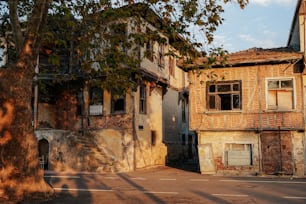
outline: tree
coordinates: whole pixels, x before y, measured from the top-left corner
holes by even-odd
[[[114,87],[119,92],[128,90],[133,84],[130,79],[137,69],[132,69],[137,62],[136,57],[122,55],[121,46],[131,49],[134,44],[141,44],[157,36],[152,33],[145,33],[140,36],[130,36],[133,41],[125,41],[118,36],[102,31],[106,29],[105,25],[112,19],[117,19],[131,14],[131,10],[118,9],[124,5],[135,3],[130,0],[115,0],[111,1],[103,0],[78,0],[74,1],[54,0],[12,0],[0,2],[0,6],[2,14],[1,25],[1,39],[5,39],[7,44],[11,45],[14,50],[14,56],[10,55],[9,65],[0,70],[0,172],[0,197],[13,198],[20,198],[35,193],[52,193],[52,189],[43,181],[43,173],[39,168],[37,143],[31,122],[32,118],[31,104],[33,81],[39,53],[47,44],[56,45],[60,48],[66,48],[72,45],[72,41],[76,39],[73,49],[81,61],[81,69],[89,75],[99,76],[103,78],[103,86],[109,88]],[[222,54],[223,50],[219,49],[202,50],[204,46],[193,39],[189,26],[197,26],[203,33],[204,44],[210,44],[213,40],[213,34],[216,29],[224,20],[221,15],[224,11],[222,5],[229,0],[220,1],[214,0],[207,1],[191,0],[142,0],[142,4],[146,5],[160,15],[161,23],[161,29],[171,37],[172,42],[184,56],[197,57],[200,53],[206,56],[216,54]],[[103,39],[111,45],[102,52],[94,52],[96,43],[92,43],[94,39],[99,40]],[[59,65],[56,59],[57,53],[53,48],[53,55],[49,56],[54,65]],[[99,62],[99,69],[92,73],[92,61]],[[242,8],[247,4],[247,0],[236,0]],[[187,39],[182,46],[182,36]],[[102,38],[97,38],[97,33],[101,33]],[[120,29],[117,24],[113,29]],[[195,47],[203,52],[195,51]]]

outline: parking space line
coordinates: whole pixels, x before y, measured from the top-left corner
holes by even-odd
[[[188,179],[191,181],[210,181],[207,179]]]
[[[130,179],[134,180],[148,180],[146,178],[140,177],[135,177]]]
[[[282,198],[291,199],[301,199],[306,200],[306,197],[299,197],[289,196],[285,196]]]
[[[177,179],[173,178],[160,178],[161,181],[175,181]]]
[[[214,196],[230,197],[248,197],[248,195],[242,194],[211,194]]]
[[[74,176],[64,175],[60,176],[54,175],[46,175],[43,177],[48,178],[76,178],[76,179],[81,177],[79,176]]]
[[[143,193],[148,194],[178,194],[178,192],[169,192],[155,191],[143,191]]]
[[[114,190],[106,189],[87,189],[71,188],[53,188],[54,190],[59,191],[76,191],[91,192],[110,192]]]
[[[119,177],[105,177],[105,179],[111,179],[116,180],[114,179],[119,179]]]
[[[253,181],[251,180],[220,180],[218,181],[225,182],[239,182],[254,183],[273,183],[288,184],[306,184],[306,182],[290,181],[274,181],[266,180],[268,181],[262,180]]]

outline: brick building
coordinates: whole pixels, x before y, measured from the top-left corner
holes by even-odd
[[[215,65],[210,69],[205,69],[203,59],[199,59],[196,64],[201,67],[200,74],[189,70],[190,90],[190,128],[198,134],[200,167],[201,173],[220,174],[256,174],[260,173],[271,174],[285,174],[304,175],[304,132],[305,128],[304,123],[303,72],[304,68],[303,54],[286,48],[272,49],[258,49],[254,48],[228,55],[227,66]]]

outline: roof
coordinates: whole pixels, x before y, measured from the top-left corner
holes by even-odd
[[[219,59],[214,65],[213,63],[212,67],[237,66],[245,66],[263,64],[277,64],[294,62],[299,61],[303,58],[303,53],[294,51],[290,48],[285,47],[281,48],[266,49],[260,48],[253,48],[246,50],[233,53],[226,55],[225,65],[221,64],[221,62]],[[189,64],[185,67],[189,68],[194,67],[205,68],[207,62],[207,58],[198,58],[193,64]]]

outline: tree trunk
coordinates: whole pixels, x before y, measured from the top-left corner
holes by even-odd
[[[19,33],[19,26],[12,25],[17,51],[17,62],[12,66],[6,69],[0,70],[0,163],[0,198],[19,200],[31,195],[39,193],[43,193],[43,195],[49,195],[54,192],[51,187],[43,180],[43,171],[39,168],[38,153],[38,146],[36,137],[35,137],[32,125],[32,112],[31,108],[32,88],[33,77],[39,48],[39,38],[37,34],[41,31],[45,18],[47,14],[49,1],[47,0],[36,0],[34,4],[31,17],[29,19],[26,33],[24,39],[20,40],[17,34]],[[16,14],[17,0],[9,1],[11,20],[12,24],[18,24]],[[17,43],[22,42],[22,45]]]

